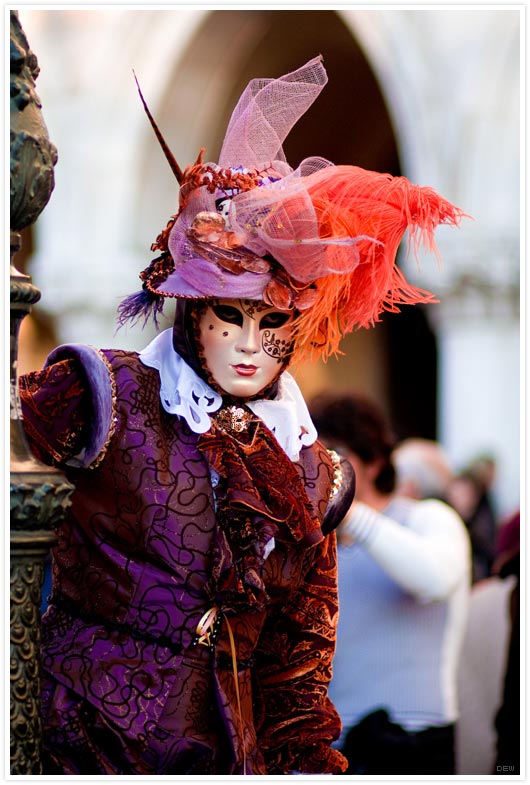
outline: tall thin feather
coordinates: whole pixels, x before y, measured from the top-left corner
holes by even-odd
[[[142,94],[138,80],[133,69],[133,73],[142,103],[161,147],[173,173],[178,181],[179,185],[182,183],[183,173],[173,154],[169,148],[152,115]]]

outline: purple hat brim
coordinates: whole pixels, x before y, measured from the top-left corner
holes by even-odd
[[[269,273],[255,273],[246,271],[237,275],[222,268],[214,262],[201,258],[195,258],[178,266],[156,290],[163,296],[183,297],[233,299],[246,299],[259,300],[263,299],[263,292],[272,277]]]

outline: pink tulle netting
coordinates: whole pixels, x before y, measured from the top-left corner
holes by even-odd
[[[327,75],[322,62],[322,57],[318,56],[300,68],[277,79],[253,79],[244,91],[240,98],[229,123],[218,162],[221,167],[239,166],[260,169],[268,162],[276,161],[285,162],[285,157],[282,146],[289,132],[316,99],[327,82]]]

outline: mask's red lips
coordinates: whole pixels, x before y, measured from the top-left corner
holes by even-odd
[[[240,375],[245,376],[251,376],[255,374],[258,369],[257,367],[252,365],[239,364],[232,366],[236,372]]]

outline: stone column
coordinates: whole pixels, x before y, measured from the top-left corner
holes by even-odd
[[[17,375],[17,344],[20,323],[41,296],[29,277],[20,273],[13,264],[13,259],[21,245],[21,230],[34,223],[50,198],[54,185],[54,168],[57,158],[56,149],[50,141],[41,114],[41,105],[34,88],[39,71],[36,56],[31,52],[16,11],[10,11],[10,186],[11,258],[10,291],[10,525],[11,605],[10,614],[11,638],[10,665],[11,775],[41,775],[40,746],[41,739],[39,662],[41,593],[45,559],[54,540],[53,528],[60,522],[68,505],[72,487],[59,472],[36,461],[28,448],[22,425]]]
[[[520,492],[520,316],[519,312],[520,296],[517,272],[518,248],[506,237],[492,238],[481,247],[468,249],[468,255],[463,242],[460,251],[466,263],[455,269],[448,286],[439,292],[440,304],[431,309],[436,325],[440,358],[439,375],[439,435],[456,469],[460,469],[480,454],[490,454],[496,459],[497,471],[493,494],[499,517],[507,515],[517,506]],[[486,268],[479,263],[483,258],[489,262]],[[458,258],[458,249],[454,248],[452,258]]]

